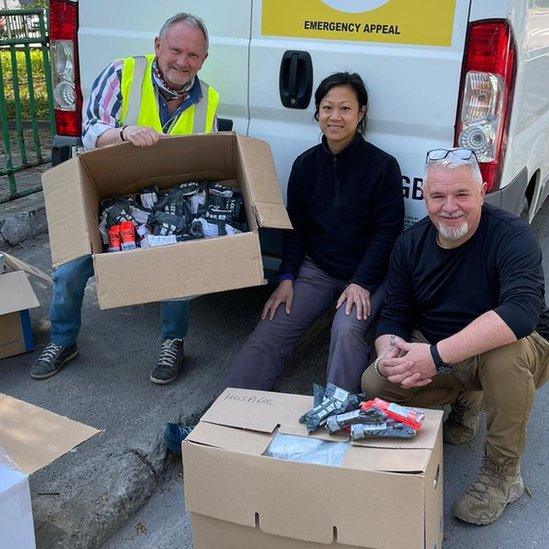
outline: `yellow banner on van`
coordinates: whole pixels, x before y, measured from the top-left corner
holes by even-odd
[[[456,0],[263,0],[261,28],[262,35],[371,42],[444,46],[451,46]]]

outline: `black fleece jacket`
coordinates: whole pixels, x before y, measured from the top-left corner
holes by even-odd
[[[342,151],[335,155],[330,152],[325,141],[301,154],[294,162],[289,179],[287,208],[294,230],[285,232],[282,261],[278,275],[297,275],[305,255],[326,273],[335,278],[355,283],[373,293],[385,276],[392,247],[403,228],[404,209],[401,171],[395,158],[366,141],[358,132],[349,145]]]

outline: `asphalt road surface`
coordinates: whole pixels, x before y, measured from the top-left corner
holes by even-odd
[[[98,310],[93,279],[87,287],[82,316],[83,324],[79,340],[80,356],[53,378],[37,382],[28,376],[28,369],[48,340],[49,327],[48,316],[51,289],[39,282],[32,282],[41,303],[31,314],[37,342],[37,351],[0,362],[0,391],[101,429],[102,433],[30,478],[38,547],[85,547],[105,545],[110,548],[191,548],[190,526],[185,512],[180,463],[166,458],[160,438],[162,423],[196,417],[218,394],[230,359],[252,330],[270,289],[261,287],[201,297],[192,303],[190,331],[186,343],[185,371],[176,382],[166,386],[157,386],[150,383],[148,376],[156,361],[160,343],[157,304],[102,311]],[[450,512],[452,502],[474,477],[482,455],[483,432],[473,445],[444,448],[444,511],[446,548],[480,547],[488,548],[549,547],[546,519],[549,515],[549,435],[545,424],[549,415],[549,390],[546,385],[537,394],[528,430],[528,440],[523,462],[523,476],[530,492],[508,508],[498,523],[485,527],[474,527],[455,521]],[[277,387],[279,391],[311,394],[311,382],[323,382],[328,349],[325,337],[319,339],[298,362],[286,372]],[[46,270],[51,269],[47,236],[40,236],[13,249],[12,253]],[[545,272],[549,274],[549,200],[533,222],[544,253]]]

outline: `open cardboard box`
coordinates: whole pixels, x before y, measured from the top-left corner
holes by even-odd
[[[30,548],[35,546],[35,539],[28,476],[52,462],[89,438],[100,432],[96,429],[58,415],[4,394],[0,394],[0,548]]]
[[[27,272],[51,284],[51,278],[40,270],[25,262],[2,251],[1,256],[6,271],[0,274],[0,359],[31,351],[34,349],[34,338],[32,333],[29,309],[39,307],[39,302],[33,290],[27,277]]]
[[[182,445],[186,509],[190,512],[194,549],[221,547],[228,549],[277,549],[281,548],[310,549],[326,546],[344,548],[440,548],[442,540],[442,488],[443,481],[441,411],[425,410],[426,421],[414,440],[376,439],[350,444],[339,467],[281,460],[263,455],[276,432],[334,440],[325,430],[309,435],[304,426],[298,423],[298,418],[312,407],[313,397],[229,388],[222,393]]]
[[[57,266],[87,254],[93,255],[99,305],[101,309],[174,299],[263,284],[263,267],[258,232],[259,227],[286,229],[291,227],[282,198],[270,147],[263,141],[230,133],[215,133],[162,138],[154,147],[139,148],[127,143],[88,151],[45,172],[42,176],[53,264]],[[104,253],[99,230],[99,201],[103,198],[134,193],[146,186],[155,185],[166,190],[183,181],[229,181],[242,192],[250,231],[237,235],[183,242],[167,246],[140,249],[114,253]]]

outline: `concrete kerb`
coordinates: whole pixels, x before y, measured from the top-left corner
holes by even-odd
[[[168,452],[163,439],[162,425],[158,424],[155,429],[144,434],[140,440],[133,441],[131,447],[124,447],[123,441],[119,441],[116,449],[108,448],[103,455],[74,469],[71,474],[79,488],[75,493],[65,495],[64,499],[43,497],[53,494],[34,493],[31,476],[31,487],[37,544],[38,548],[89,548],[101,546],[105,542],[146,503],[155,490],[166,467],[171,463],[181,459]],[[208,408],[209,404],[178,420],[185,424],[195,425]],[[90,479],[84,483],[77,481],[83,478]],[[101,444],[101,434],[95,444]]]
[[[47,226],[43,192],[38,192],[0,205],[0,249],[7,249],[37,235],[47,233]]]

